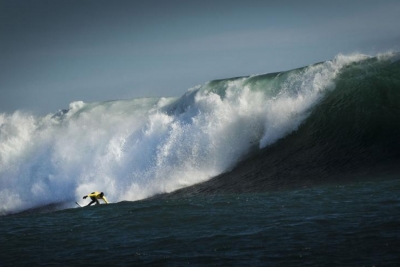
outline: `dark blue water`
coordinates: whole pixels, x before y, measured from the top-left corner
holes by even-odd
[[[256,194],[239,194],[200,196],[185,198],[166,198],[71,209],[42,214],[13,215],[0,217],[0,266],[75,266],[93,264],[109,266],[400,266],[400,180],[393,179],[384,181],[364,182],[342,185],[333,185],[296,190]]]

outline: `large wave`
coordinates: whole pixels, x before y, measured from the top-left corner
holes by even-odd
[[[43,205],[73,201],[93,191],[104,191],[111,202],[126,200],[138,200],[161,193],[169,192],[208,180],[231,169],[248,154],[267,147],[298,128],[327,93],[335,91],[338,76],[347,67],[355,63],[367,61],[371,57],[358,54],[348,56],[340,55],[329,61],[285,72],[213,81],[191,89],[180,98],[150,98],[94,103],[73,102],[67,110],[41,117],[18,111],[12,114],[0,114],[0,214],[15,212]],[[375,59],[380,61],[394,60],[395,55],[386,55]]]

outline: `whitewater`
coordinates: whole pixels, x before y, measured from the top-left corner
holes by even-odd
[[[104,191],[110,202],[132,201],[144,199],[158,194],[167,193],[205,181],[230,170],[248,155],[267,147],[296,130],[308,117],[327,92],[335,89],[335,78],[349,65],[371,58],[367,54],[337,55],[333,60],[290,71],[213,81],[191,88],[180,98],[146,98],[95,103],[72,102],[68,109],[44,116],[36,116],[19,110],[11,114],[0,114],[0,214],[4,215],[51,204],[59,204],[64,208],[71,207],[85,195],[93,191]],[[378,55],[378,60],[395,60],[393,54]]]

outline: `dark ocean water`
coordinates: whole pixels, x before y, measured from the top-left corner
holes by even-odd
[[[41,214],[14,215],[0,217],[0,266],[80,266],[97,264],[111,266],[400,266],[400,179],[390,179],[376,182],[360,182],[343,185],[330,185],[311,188],[265,193],[231,194],[206,195],[186,198],[161,198],[135,202],[126,202],[82,208],[76,208]]]

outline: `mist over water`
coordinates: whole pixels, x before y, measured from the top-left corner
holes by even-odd
[[[74,102],[70,104],[69,109],[41,117],[18,111],[12,114],[0,114],[0,215],[54,203],[70,203],[93,191],[104,191],[110,202],[140,200],[160,193],[169,192],[207,180],[230,169],[248,153],[254,150],[262,149],[295,130],[309,115],[314,107],[323,97],[325,92],[335,89],[335,79],[342,69],[352,63],[369,58],[364,55],[338,56],[333,60],[286,72],[214,81],[193,88],[180,98],[148,98],[97,103]]]

